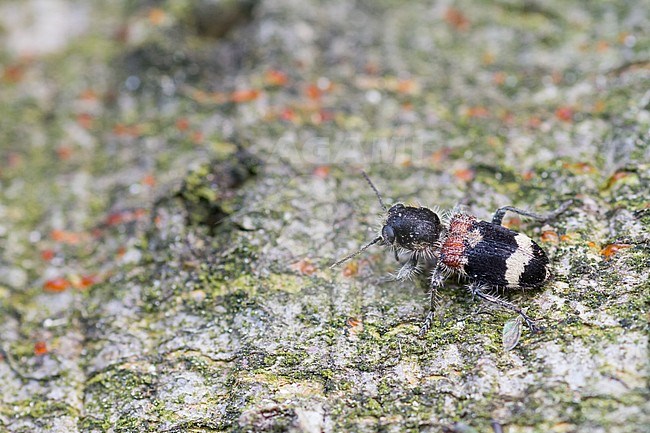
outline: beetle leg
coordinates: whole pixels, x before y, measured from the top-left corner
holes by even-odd
[[[437,264],[432,273],[431,278],[429,296],[430,294],[430,307],[418,335],[422,339],[430,329],[433,321],[434,315],[439,299],[437,291],[439,287],[442,287],[444,280],[444,276],[442,273],[441,265]]]
[[[508,211],[524,216],[536,219],[541,221],[545,221],[550,220],[556,217],[565,211],[571,204],[573,200],[566,201],[556,210],[546,214],[539,214],[527,211],[511,206],[505,206],[498,209],[493,216],[492,223],[497,225],[501,225],[504,217],[507,211]]]
[[[529,316],[524,313],[521,309],[514,304],[504,300],[494,295],[487,293],[483,290],[483,286],[473,283],[468,286],[468,288],[474,297],[475,296],[490,303],[495,304],[503,308],[511,310],[519,314],[533,333],[540,331],[540,329]]]
[[[411,257],[408,262],[407,262],[401,267],[396,276],[397,280],[401,280],[408,279],[412,278],[413,274],[418,272],[417,264],[418,266],[418,259],[417,254],[414,253]]]

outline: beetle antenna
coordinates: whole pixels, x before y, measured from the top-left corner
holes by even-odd
[[[343,263],[360,254],[370,247],[370,246],[374,245],[379,242],[383,239],[381,236],[379,236],[365,246],[364,246],[356,252],[349,255],[338,261],[330,266],[330,269],[335,267],[342,263]]]
[[[388,209],[383,200],[379,192],[375,186],[370,179],[366,172],[362,170],[362,173],[364,177],[368,183],[375,193],[384,211],[388,211]]]

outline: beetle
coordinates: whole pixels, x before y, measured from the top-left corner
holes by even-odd
[[[379,192],[366,173],[361,172],[375,193],[386,214],[384,224],[378,236],[355,252],[335,262],[330,268],[338,266],[377,244],[392,248],[398,262],[401,253],[410,257],[397,273],[397,280],[410,279],[419,269],[420,263],[432,263],[429,288],[430,306],[418,336],[423,337],[431,327],[438,298],[438,289],[442,287],[446,278],[453,273],[469,280],[468,289],[473,296],[506,309],[512,310],[521,316],[532,332],[539,330],[532,319],[519,307],[493,294],[494,290],[535,289],[540,288],[548,282],[552,274],[549,260],[543,249],[529,237],[503,226],[502,221],[507,211],[542,221],[552,220],[568,208],[572,200],[565,201],[557,210],[543,215],[508,206],[497,209],[491,221],[483,221],[470,214],[455,209],[444,219],[429,208],[410,206],[399,203],[387,208]]]

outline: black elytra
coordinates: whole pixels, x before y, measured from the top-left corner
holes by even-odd
[[[463,271],[475,282],[493,287],[530,288],[539,288],[546,282],[549,276],[549,259],[539,245],[526,236],[502,226],[484,221],[477,221],[471,226],[481,234],[482,240],[474,246],[466,245],[464,253],[467,257],[467,262]]]
[[[479,242],[473,247],[466,247],[464,254],[467,256],[467,262],[464,267],[465,273],[473,280],[480,283],[496,287],[504,287],[518,283],[514,281],[509,284],[506,278],[507,268],[507,259],[513,255],[519,247],[515,239],[517,233],[502,226],[495,225],[485,221],[479,221],[475,224],[482,236],[483,240]]]
[[[550,262],[546,254],[540,246],[533,242],[532,246],[533,254],[533,258],[525,266],[524,272],[520,275],[519,284],[522,287],[528,287],[539,288],[549,279],[548,268]]]

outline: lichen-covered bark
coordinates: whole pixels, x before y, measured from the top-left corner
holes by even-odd
[[[649,425],[648,358],[650,123],[648,6],[641,2],[416,2],[170,1],[141,6],[131,2],[75,2],[52,0],[47,16],[74,22],[74,32],[51,33],[38,43],[38,2],[1,1],[2,38],[0,85],[0,213],[0,430],[12,432],[351,431],[489,431],[496,421],[506,432],[641,432]],[[359,171],[366,169],[388,204],[399,201],[449,209],[459,205],[485,220],[503,204],[548,212],[570,197],[575,203],[555,220],[541,225],[509,215],[507,225],[530,236],[548,252],[556,276],[543,290],[505,294],[545,328],[535,336],[524,329],[518,345],[510,352],[503,349],[502,329],[514,315],[479,304],[453,277],[445,284],[433,329],[422,340],[416,336],[427,307],[426,275],[401,283],[388,276],[397,267],[391,252],[375,247],[335,270],[328,265],[375,237],[381,206]],[[237,18],[209,31],[196,22],[203,6]],[[36,43],[19,43],[28,33]]]

